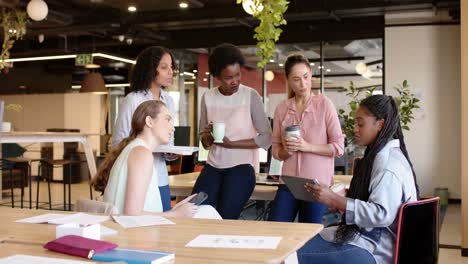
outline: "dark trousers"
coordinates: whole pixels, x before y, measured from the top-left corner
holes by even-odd
[[[197,193],[202,191],[208,194],[208,197],[203,204],[208,204],[215,207],[223,219],[238,219],[243,208],[250,197],[255,187],[256,180],[255,176],[255,172],[253,168],[250,164],[244,164],[229,168],[219,169],[206,164],[200,174],[194,186],[192,193]]]
[[[297,213],[299,213],[299,217],[298,221],[304,223],[322,223],[322,218],[327,208],[326,206],[320,203],[315,202],[311,202],[295,199],[293,195],[290,191],[285,184],[281,184],[278,188],[275,198],[272,204],[271,210],[269,216],[268,221],[287,222],[293,222],[296,217]]]

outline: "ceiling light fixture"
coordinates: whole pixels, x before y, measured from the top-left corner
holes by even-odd
[[[183,9],[188,8],[188,3],[184,2],[180,2],[179,5],[179,7]]]
[[[92,64],[87,64],[86,63],[85,68],[92,69],[100,68],[101,66],[98,64],[90,63]]]
[[[368,68],[366,64],[361,62],[356,64],[355,69],[357,73],[362,75],[366,73]]]
[[[129,12],[136,12],[137,10],[138,9],[134,6],[129,6],[128,9]]]
[[[67,59],[74,59],[78,56],[75,54],[70,54],[68,55],[44,56],[32,57],[17,58],[9,59],[4,60],[4,62],[11,63],[15,62],[36,61],[50,60]],[[136,61],[116,56],[106,54],[102,53],[93,53],[92,56],[95,57],[101,57],[117,61],[119,61],[131,64],[136,64]]]
[[[35,21],[40,21],[46,18],[48,13],[48,7],[46,3],[42,0],[31,0],[28,4],[26,10],[27,8],[27,13],[30,18]]]
[[[44,34],[39,34],[38,37],[38,42],[41,43],[43,42],[45,38]]]
[[[102,53],[93,53],[92,56],[95,57],[101,57],[110,59],[127,63],[132,64],[136,64],[136,60],[125,59],[125,58],[115,56]]]
[[[279,67],[283,67],[285,65],[283,63],[279,63],[278,65]]]
[[[101,74],[93,72],[88,74],[84,77],[81,87],[80,92],[85,93],[90,93],[88,92],[95,93],[107,93],[107,88],[106,88],[104,80]]]
[[[119,87],[130,87],[130,83],[122,83],[120,84],[107,84],[104,86],[108,88]],[[73,85],[72,84],[71,89],[81,89],[82,86],[80,85]]]
[[[244,11],[250,15],[252,15],[262,11],[263,9],[263,5],[260,3],[259,2],[257,7],[254,3],[259,1],[257,0],[243,0],[242,5]]]
[[[270,81],[269,82],[273,80],[274,79],[274,75],[273,71],[269,70],[267,71],[266,71],[264,76],[266,81]]]

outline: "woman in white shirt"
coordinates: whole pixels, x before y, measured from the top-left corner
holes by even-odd
[[[112,146],[116,147],[122,140],[130,135],[132,116],[137,107],[143,102],[151,100],[158,100],[163,102],[171,114],[175,114],[175,109],[173,100],[165,90],[165,87],[172,85],[173,81],[175,66],[175,61],[171,52],[167,48],[159,46],[153,46],[145,49],[138,55],[136,63],[132,70],[130,77],[130,93],[127,94],[120,104],[118,114],[112,136]],[[154,153],[154,161],[158,176],[159,189],[163,206],[163,211],[171,210],[171,200],[170,189],[168,183],[168,172],[166,166],[166,160],[172,160],[178,157],[172,154]],[[173,145],[173,140],[171,140],[165,144]]]
[[[163,213],[163,207],[159,190],[157,170],[154,164],[153,150],[162,144],[166,144],[171,140],[174,130],[171,113],[162,101],[151,100],[141,103],[136,109],[132,118],[130,135],[122,140],[108,155],[100,167],[92,183],[95,190],[103,193],[105,202],[113,203],[123,215],[138,215],[146,213]],[[189,202],[193,195],[178,204],[171,210],[162,214],[170,217],[191,217],[197,212],[197,206]]]

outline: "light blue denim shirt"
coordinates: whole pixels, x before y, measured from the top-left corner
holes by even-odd
[[[349,243],[364,249],[371,253],[374,257],[377,263],[393,263],[394,251],[399,208],[403,203],[417,200],[417,194],[411,168],[408,162],[400,149],[400,145],[399,140],[391,140],[386,145],[377,155],[374,161],[369,188],[370,195],[367,202],[356,199],[347,198],[346,211],[346,223],[350,225],[355,224],[360,227],[359,234]],[[336,228],[338,227],[334,226],[323,229],[320,234],[323,239],[334,243]]]
[[[153,95],[148,89],[146,92],[130,92],[122,101],[119,108],[118,115],[114,128],[112,139],[112,146],[114,147],[124,139],[130,135],[132,117],[137,107],[145,101],[154,100]],[[158,186],[164,186],[168,185],[168,174],[165,159],[165,155],[161,153],[153,153],[155,165],[157,169],[158,181]],[[174,117],[174,102],[167,92],[161,89],[159,101],[160,100],[165,103],[170,112]],[[174,145],[173,139],[168,145]]]

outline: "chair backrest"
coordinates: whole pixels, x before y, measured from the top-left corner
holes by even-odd
[[[400,209],[395,252],[395,264],[400,263],[437,263],[439,248],[439,197],[427,199],[403,204]]]
[[[92,200],[88,199],[78,199],[75,206],[75,211],[80,212],[95,213],[112,215],[119,214],[118,208],[113,205],[113,204],[101,201]]]

